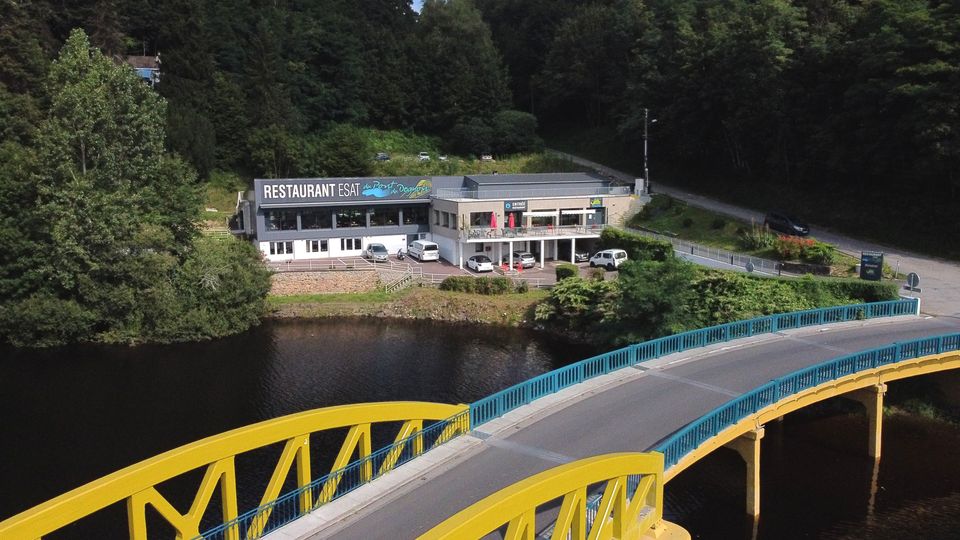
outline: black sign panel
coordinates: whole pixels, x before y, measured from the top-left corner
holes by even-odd
[[[865,280],[880,281],[882,277],[883,263],[883,252],[861,252],[860,278]]]

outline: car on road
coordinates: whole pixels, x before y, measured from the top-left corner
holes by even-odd
[[[790,235],[801,236],[807,236],[811,233],[808,225],[784,213],[778,212],[768,212],[764,219],[764,225],[770,229],[779,232]]]
[[[521,252],[517,251],[512,253],[513,263],[514,267],[519,264],[524,268],[533,268],[536,263],[536,259],[534,255],[528,252]],[[510,264],[510,258],[505,256],[502,262],[504,264]]]
[[[480,158],[480,160],[486,162],[490,162],[495,161],[492,155],[490,154],[482,154]]]
[[[574,262],[588,262],[590,258],[590,253],[587,251],[576,251],[574,254]]]
[[[376,162],[377,161],[389,161],[390,157],[388,153],[382,152],[378,152],[375,157]]]
[[[475,255],[468,258],[467,263],[467,267],[477,272],[491,272],[494,270],[493,261],[485,255]]]
[[[384,262],[388,261],[388,252],[385,246],[379,243],[370,243],[363,252],[362,256],[375,262]]]
[[[627,253],[621,249],[607,249],[594,254],[589,260],[589,267],[595,267],[599,266],[611,270],[617,269],[622,264],[628,260]]]
[[[428,162],[431,160],[430,156],[428,152],[419,152],[417,158],[418,156],[418,161],[423,162]]]

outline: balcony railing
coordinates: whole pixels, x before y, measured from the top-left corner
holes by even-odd
[[[433,197],[441,199],[514,199],[540,197],[581,196],[585,197],[594,196],[627,195],[632,194],[632,188],[628,186],[614,186],[603,188],[585,188],[581,187],[559,188],[537,188],[506,190],[485,190],[481,191],[460,189],[444,188],[437,189]]]
[[[460,240],[470,242],[481,242],[496,239],[500,240],[523,239],[551,237],[599,236],[606,225],[602,224],[589,225],[547,226],[503,228],[473,227],[460,231]]]

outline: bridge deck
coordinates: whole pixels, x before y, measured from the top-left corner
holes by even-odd
[[[372,539],[377,538],[415,538],[444,519],[484,497],[519,480],[562,463],[603,453],[647,450],[678,429],[734,397],[785,374],[842,355],[895,342],[960,331],[960,320],[907,317],[803,329],[756,337],[679,354],[612,374],[599,382],[582,384],[566,390],[566,400],[552,399],[556,404],[507,427],[503,422],[489,422],[462,439],[459,454],[425,471],[403,471],[418,461],[395,470],[396,478],[378,487],[379,480],[358,490],[358,498],[350,495],[320,509],[317,514],[294,523],[268,536],[273,539],[302,538]],[[363,494],[377,501],[357,510],[352,507]],[[393,488],[383,488],[405,476],[410,479]]]

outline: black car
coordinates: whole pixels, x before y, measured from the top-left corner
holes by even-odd
[[[388,153],[382,152],[378,152],[375,157],[376,162],[377,161],[389,161],[390,157]]]
[[[790,235],[801,236],[806,236],[810,234],[810,230],[807,224],[785,214],[777,212],[770,212],[765,216],[764,225],[775,231]]]

